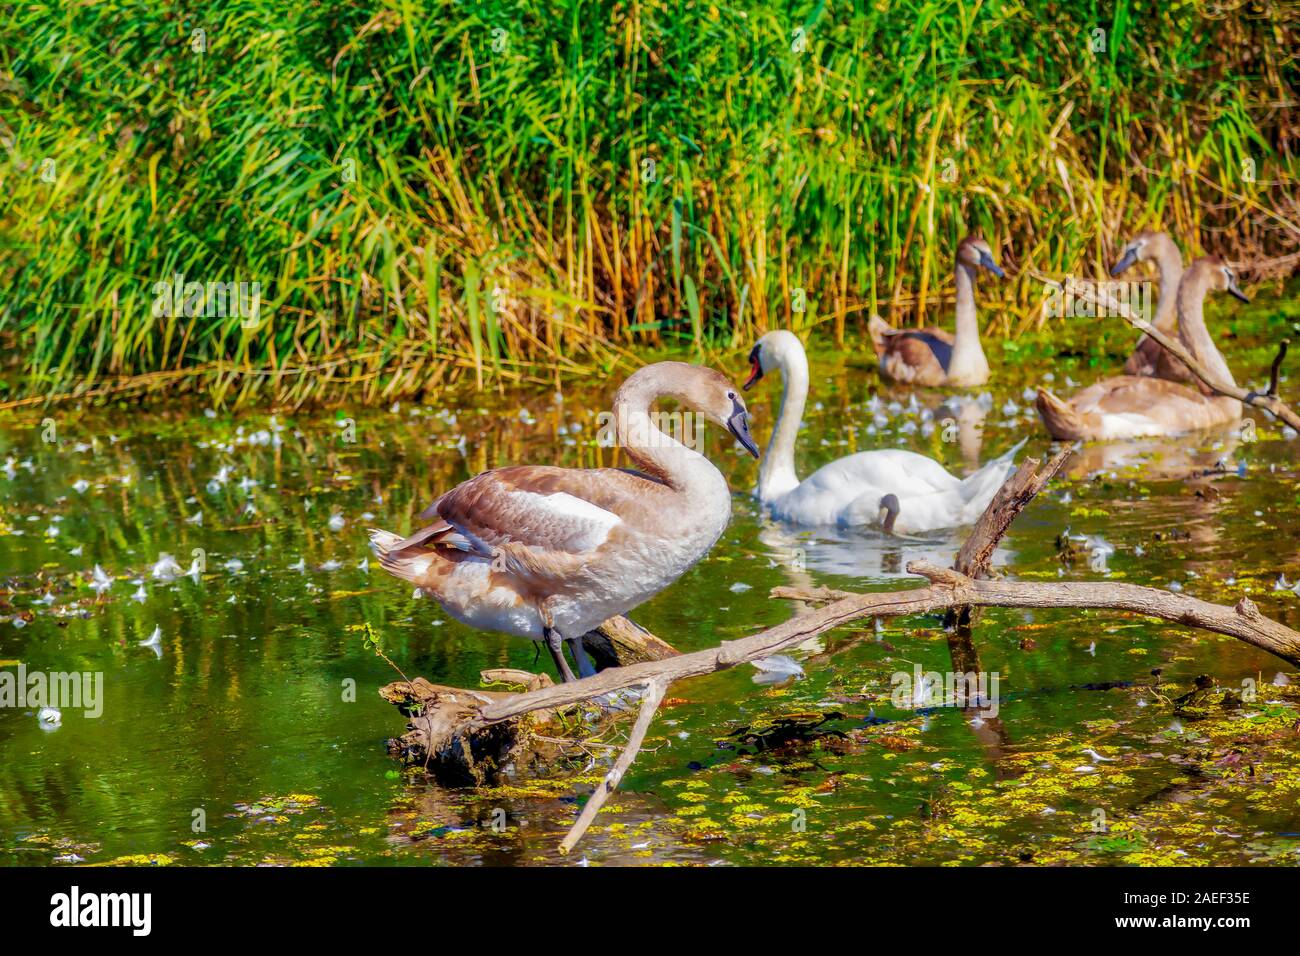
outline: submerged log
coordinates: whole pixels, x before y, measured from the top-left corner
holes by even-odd
[[[407,763],[423,765],[438,781],[450,785],[481,785],[494,782],[508,766],[525,771],[537,766],[548,766],[565,752],[564,730],[559,709],[541,709],[482,726],[475,719],[483,707],[525,693],[555,686],[549,675],[510,669],[482,671],[483,684],[513,686],[511,691],[468,689],[434,684],[421,677],[393,682],[380,689],[380,696],[397,707],[408,719],[406,734],[388,741],[389,751]],[[598,670],[669,659],[680,652],[641,626],[622,616],[610,619],[583,637],[583,644]]]
[[[379,690],[380,696],[394,705],[408,718],[407,731],[402,737],[389,739],[389,751],[410,764],[421,764],[441,782],[450,785],[482,785],[496,780],[502,769],[511,764],[522,765],[551,755],[528,745],[532,738],[554,720],[554,712],[541,710],[510,721],[470,730],[468,726],[483,705],[512,695],[508,692],[468,689],[434,684],[419,676],[413,680],[392,682]],[[548,675],[516,671],[482,671],[484,683],[514,683],[527,692],[553,685]]]
[[[626,617],[618,616],[607,620],[596,629],[583,636],[583,645],[598,670],[646,661],[663,660],[680,654],[676,649],[647,630]]]

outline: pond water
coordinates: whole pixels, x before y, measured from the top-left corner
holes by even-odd
[[[552,668],[530,643],[469,630],[367,561],[366,527],[406,531],[436,493],[488,467],[528,461],[581,467],[613,460],[593,439],[613,383],[470,398],[452,408],[404,402],[392,408],[230,413],[195,405],[35,411],[0,419],[0,672],[81,672],[103,676],[97,716],[66,706],[59,725],[39,720],[36,707],[0,706],[0,863],[365,864],[702,863],[1300,863],[1300,742],[1295,669],[1234,639],[1113,612],[989,610],[974,631],[984,670],[999,678],[997,719],[975,720],[960,708],[898,706],[894,675],[953,669],[939,618],[899,619],[839,629],[794,652],[806,676],[785,686],[757,685],[749,665],[673,687],[636,765],[571,858],[555,849],[601,769],[605,751],[548,779],[520,779],[483,791],[446,789],[400,766],[384,749],[405,720],[375,692],[399,675],[363,643],[363,622],[382,636],[384,652],[406,674],[472,687],[485,667]],[[1120,580],[1171,588],[1224,604],[1248,593],[1266,615],[1300,628],[1300,596],[1277,582],[1300,580],[1299,441],[1260,419],[1252,435],[1235,428],[1174,441],[1086,447],[1011,529],[996,562],[1012,580]],[[908,539],[772,525],[749,496],[757,465],[713,432],[707,448],[734,488],[732,524],[706,560],[631,616],[683,651],[704,648],[786,620],[796,608],[767,596],[776,584],[893,591],[922,584],[901,570],[914,557],[949,564],[965,532]],[[997,354],[982,430],[943,428],[945,394],[884,388],[863,353],[813,356],[813,394],[798,453],[801,471],[867,447],[912,447],[963,473],[1029,435],[1023,454],[1043,455],[1049,447],[1024,388],[1050,371],[1058,387],[1096,377],[1081,358],[1013,367]],[[1057,537],[1067,530],[1113,546],[1104,563],[1062,560]],[[768,435],[780,389],[769,379],[749,396],[759,441]],[[1203,701],[1173,705],[1201,674],[1219,682]],[[1267,321],[1250,347],[1254,368],[1267,367]],[[1221,707],[1224,688],[1243,696],[1242,707]],[[154,577],[164,553],[180,567]],[[730,371],[743,378],[743,351]]]

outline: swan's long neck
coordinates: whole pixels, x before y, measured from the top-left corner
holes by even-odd
[[[794,447],[805,408],[809,385],[809,373],[806,355],[801,349],[781,352],[776,356],[783,383],[782,399],[776,425],[766,451],[761,461],[756,495],[761,501],[768,502],[780,497],[799,485],[794,460]]]
[[[1159,293],[1155,318],[1153,323],[1161,332],[1172,333],[1176,325],[1178,289],[1183,275],[1183,266],[1180,252],[1171,240],[1167,239],[1158,246],[1155,259],[1159,272]]]
[[[959,261],[955,269],[956,299],[956,322],[955,341],[948,369],[948,383],[955,385],[981,385],[987,380],[989,371],[988,364],[980,342],[974,291],[974,268]]]
[[[1235,386],[1236,382],[1224,358],[1217,348],[1204,322],[1203,305],[1212,277],[1201,269],[1189,273],[1181,284],[1178,293],[1178,335],[1185,347],[1210,371],[1219,379]]]
[[[673,394],[671,389],[661,387],[651,379],[642,379],[634,374],[619,391],[614,400],[614,420],[618,444],[639,469],[661,480],[671,488],[688,498],[695,499],[716,491],[719,485],[730,500],[725,480],[719,471],[702,453],[663,431],[651,411],[654,401],[661,396]],[[691,428],[685,423],[701,421],[697,415],[671,415],[670,420],[683,422],[683,438],[691,444],[699,444],[703,433],[702,428]]]

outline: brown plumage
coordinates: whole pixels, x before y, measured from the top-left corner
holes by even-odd
[[[404,539],[385,531],[371,531],[371,539],[382,567],[437,600],[450,615],[472,626],[546,642],[563,677],[572,677],[559,645],[567,639],[581,670],[589,666],[580,648],[581,636],[608,618],[625,613],[674,581],[705,554],[721,534],[730,515],[730,494],[725,479],[703,455],[660,431],[649,411],[654,400],[664,396],[721,425],[757,457],[742,399],[728,380],[713,369],[665,361],[632,374],[616,395],[613,410],[614,438],[639,469],[567,469],[549,466],[511,466],[482,473],[440,496],[421,516],[431,523]]]
[[[1133,352],[1125,363],[1124,372],[1129,375],[1153,377],[1166,380],[1185,383],[1199,386],[1199,381],[1184,364],[1150,337],[1143,334]],[[1174,330],[1158,329],[1171,336],[1176,335]]]
[[[1124,375],[1105,379],[1078,392],[1067,402],[1040,387],[1036,406],[1052,438],[1066,441],[1123,438],[1175,434],[1224,424],[1241,418],[1241,403],[1235,399],[1195,389],[1181,383],[1153,377]],[[1230,370],[1210,337],[1202,316],[1204,296],[1212,289],[1226,290],[1244,300],[1232,271],[1218,257],[1209,256],[1196,260],[1182,277],[1178,291],[1179,337],[1186,348],[1226,383],[1235,384]]]
[[[957,249],[954,266],[956,334],[933,326],[918,330],[895,330],[876,315],[870,319],[868,328],[882,375],[898,382],[922,386],[953,386],[972,387],[984,384],[988,380],[989,367],[980,343],[974,295],[975,275],[981,267],[1002,278],[1005,274],[993,259],[990,247],[983,239],[972,235],[962,240]]]
[[[1116,376],[1098,382],[1081,391],[1066,402],[1041,387],[1038,391],[1037,408],[1051,436],[1062,441],[1139,437],[1146,435],[1172,434],[1212,427],[1233,420],[1240,416],[1240,403],[1233,399],[1211,399],[1180,383],[1147,376]]]
[[[1171,238],[1164,232],[1147,230],[1137,233],[1124,248],[1120,257],[1110,270],[1112,276],[1118,276],[1136,263],[1149,262],[1156,266],[1159,274],[1159,298],[1152,324],[1163,334],[1173,337],[1177,335],[1177,294],[1183,273],[1181,253]],[[1184,364],[1144,333],[1122,369],[1126,375],[1147,376],[1187,383],[1199,388],[1199,382]]]
[[[918,330],[894,330],[878,316],[871,316],[868,327],[882,374],[895,381],[924,387],[941,386],[947,382],[947,363],[951,356],[954,339],[953,334],[937,327],[928,327]]]

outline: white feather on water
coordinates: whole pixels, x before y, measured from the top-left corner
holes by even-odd
[[[91,586],[100,596],[111,588],[115,580],[110,576],[97,564],[93,568]]]
[[[154,579],[169,583],[181,574],[181,567],[170,553],[161,553],[158,559],[151,568],[151,575]]]
[[[156,626],[151,635],[145,640],[138,643],[138,647],[147,648],[154,651],[158,657],[161,657],[163,652],[162,643],[162,632],[160,626]]]
[[[753,681],[758,684],[778,683],[791,679],[803,679],[804,671],[800,664],[791,657],[784,655],[773,655],[768,657],[753,660],[748,662],[757,669],[760,673],[753,676]]]

